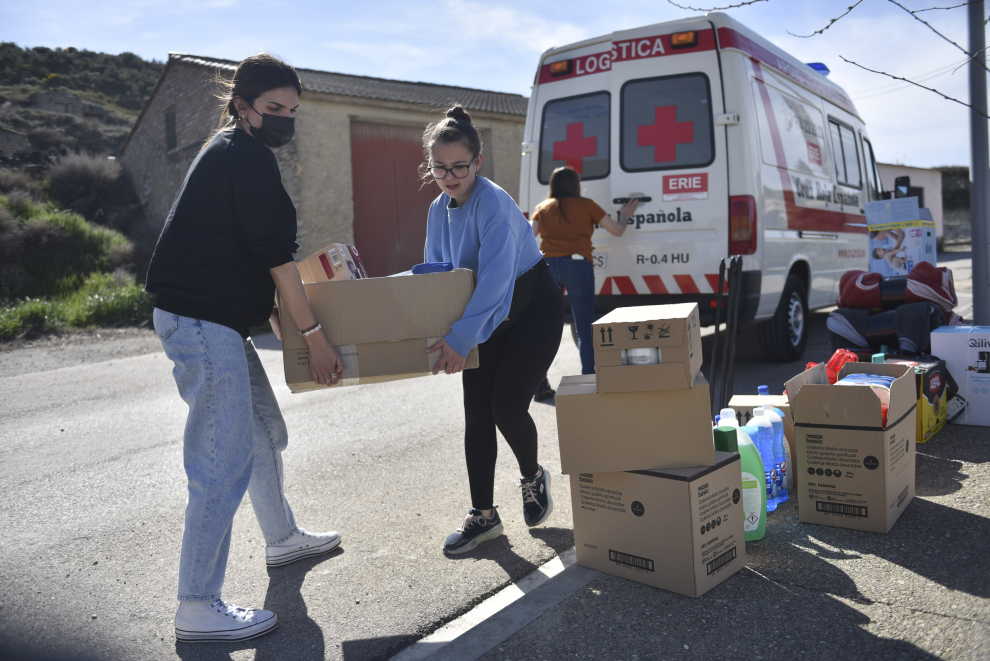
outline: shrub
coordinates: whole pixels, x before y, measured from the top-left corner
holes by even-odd
[[[17,191],[22,191],[26,193],[36,202],[42,200],[42,184],[38,181],[23,171],[2,169],[0,172],[0,194],[7,195]]]
[[[23,271],[20,285],[13,281],[5,282],[7,299],[30,297],[62,297],[73,293],[79,289],[91,273],[108,271],[126,263],[131,244],[124,236],[117,232],[88,223],[75,213],[57,211],[50,206],[29,203],[11,205],[8,198],[0,197],[0,211],[5,213],[0,229],[17,246],[12,258]],[[16,229],[11,221],[11,216],[17,224]]]
[[[73,326],[109,326],[136,325],[150,320],[153,309],[153,296],[134,283],[130,275],[119,271],[112,274],[98,274],[90,277],[79,291],[69,299],[69,323]]]
[[[67,307],[63,302],[42,300],[27,300],[8,308],[0,308],[0,340],[6,340],[27,334],[42,333],[47,333],[64,329],[67,324]]]
[[[97,221],[113,208],[136,203],[134,192],[118,161],[82,154],[71,154],[61,158],[50,167],[47,189],[49,194],[55,201],[92,221]]]

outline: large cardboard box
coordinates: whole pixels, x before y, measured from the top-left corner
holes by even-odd
[[[790,405],[786,395],[771,395],[773,406],[779,409],[785,414],[783,418],[784,432],[791,458],[791,468],[795,466],[796,455],[794,425],[793,417],[790,412]],[[729,408],[735,409],[740,426],[746,426],[752,419],[754,409],[762,405],[761,397],[757,395],[733,395],[728,404]],[[788,475],[788,488],[792,483],[794,475]]]
[[[691,389],[621,393],[596,393],[595,375],[567,376],[562,379],[556,393],[555,401],[562,473],[571,473],[595,471],[604,472],[666,467],[712,466],[714,462],[714,446],[710,415],[709,386],[699,372]]]
[[[611,393],[691,388],[702,366],[702,357],[699,310],[696,303],[617,308],[593,324],[594,349],[598,392]],[[622,365],[622,349],[657,347],[660,352],[660,365]]]
[[[888,532],[913,498],[915,486],[916,397],[913,368],[907,366],[850,362],[843,365],[839,373],[840,379],[851,373],[872,373],[896,377],[891,386],[886,428],[882,426],[880,400],[868,386],[829,385],[824,364],[820,364],[786,382],[786,388],[794,418],[797,456],[795,482],[799,500],[799,518],[801,522],[883,533]]]
[[[908,275],[917,263],[926,261],[936,266],[936,228],[928,209],[919,209],[916,197],[877,201],[867,204],[865,208],[869,234],[869,271],[888,276]]]
[[[745,566],[744,514],[741,499],[741,472],[739,454],[717,452],[714,466],[622,472],[597,472],[572,475],[570,480],[577,564],[691,597],[701,596]]]
[[[953,424],[990,426],[990,326],[944,326],[933,331],[931,335],[932,353],[944,359],[948,369],[959,388],[958,394],[965,402],[965,407],[962,413],[953,420]]]
[[[889,364],[901,364],[914,368],[917,395],[916,426],[916,443],[925,443],[937,432],[943,428],[947,421],[948,379],[948,373],[945,361],[937,358],[925,361],[914,361],[902,358],[888,358],[884,361]]]
[[[328,340],[341,355],[345,365],[338,387],[390,381],[428,374],[440,356],[439,351],[428,355],[425,350],[449,332],[453,323],[461,317],[474,289],[474,273],[467,269],[458,269],[450,272],[418,275],[311,283],[304,285],[314,314]],[[309,350],[291,315],[281,313],[283,358],[287,385],[293,393],[328,387],[313,383],[309,366]],[[478,367],[478,355],[476,347],[467,356],[466,369]]]
[[[350,280],[367,278],[368,276],[356,247],[338,243],[330,245],[316,253],[298,262],[297,266],[304,283],[324,282],[334,280]]]

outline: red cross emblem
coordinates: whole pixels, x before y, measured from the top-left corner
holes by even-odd
[[[655,108],[655,123],[651,125],[643,125],[638,127],[638,147],[654,147],[654,162],[672,162],[676,160],[676,144],[692,143],[694,139],[693,121],[676,122],[676,106],[665,106]]]
[[[584,137],[584,130],[583,121],[566,125],[566,140],[553,142],[553,160],[565,160],[567,166],[572,168],[578,173],[582,173],[584,158],[594,156],[597,152],[597,137]]]

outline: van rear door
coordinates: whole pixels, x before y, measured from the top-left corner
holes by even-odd
[[[652,199],[641,205],[623,237],[613,238],[596,234],[596,250],[608,254],[610,278],[599,284],[601,294],[706,294],[715,291],[718,260],[728,252],[728,177],[724,128],[716,127],[716,117],[724,112],[720,67],[712,24],[704,19],[651,26],[613,33],[611,86],[612,122],[612,157],[611,190],[613,200],[641,194]]]

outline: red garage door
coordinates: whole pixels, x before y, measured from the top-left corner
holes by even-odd
[[[368,273],[373,277],[380,277],[404,271],[423,261],[427,217],[429,206],[440,190],[431,182],[421,188],[417,168],[423,160],[422,147],[422,128],[397,126],[353,121],[351,125],[351,145],[354,211],[354,239]]]

